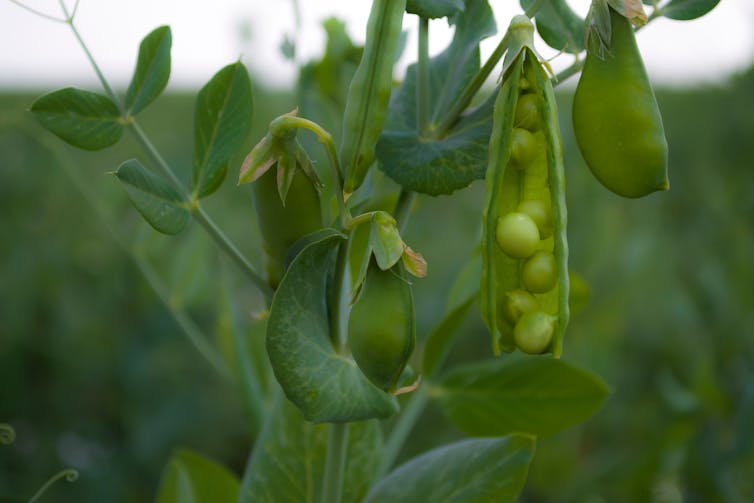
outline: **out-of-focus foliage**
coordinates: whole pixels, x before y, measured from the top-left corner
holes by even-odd
[[[754,287],[754,144],[754,73],[753,69],[723,87],[657,92],[670,146],[670,190],[636,202],[617,198],[595,183],[579,155],[570,128],[570,94],[560,95],[566,161],[572,268],[584,276],[592,290],[592,301],[571,323],[563,357],[602,375],[615,392],[600,412],[584,424],[539,441],[522,502],[643,501],[730,502],[754,500]],[[0,501],[25,501],[47,477],[66,465],[82,472],[78,482],[54,486],[54,501],[146,501],[154,495],[162,467],[176,446],[187,446],[241,474],[252,438],[240,391],[221,379],[186,341],[127,253],[116,245],[96,213],[44,143],[60,144],[33,122],[26,110],[33,96],[0,96],[0,422],[12,423],[18,435],[14,444],[0,447]],[[229,273],[248,329],[259,298],[232,265],[224,262],[194,223],[177,239],[158,235],[133,211],[111,172],[127,157],[148,162],[128,136],[115,149],[83,154],[62,146],[88,189],[99,198],[119,235],[147,257],[171,288],[171,295],[224,350],[224,318],[218,314],[219,264]],[[415,283],[419,345],[441,314],[452,280],[478,240],[483,187],[477,183],[450,198],[420,198],[406,234],[429,262],[429,276]],[[192,97],[167,95],[144,112],[141,122],[154,141],[188,181],[190,175]],[[208,210],[255,263],[261,265],[261,248],[247,190],[227,182],[207,204]],[[404,459],[461,436],[431,404],[400,457]],[[252,138],[262,137],[269,119],[297,106],[294,97],[256,89]],[[488,353],[487,335],[474,308],[450,360],[465,360]],[[327,74],[334,79],[329,92],[334,108],[340,107],[341,75]],[[342,40],[343,59],[358,62],[358,50]]]

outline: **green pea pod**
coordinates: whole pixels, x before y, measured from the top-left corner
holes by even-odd
[[[351,311],[349,322],[348,343],[353,357],[362,372],[378,387],[387,391],[394,390],[398,382],[415,345],[415,323],[413,299],[410,285],[403,279],[400,265],[385,271],[381,270],[373,259],[370,264],[359,296]]]
[[[322,228],[322,219],[318,192],[311,180],[301,169],[296,168],[291,171],[292,179],[288,178],[285,204],[281,199],[279,191],[278,171],[282,168],[276,166],[267,171],[252,184],[252,197],[263,242],[263,246],[267,259],[267,268],[268,281],[273,288],[277,287],[284,273],[287,250],[301,237]]]
[[[667,190],[669,186],[667,171],[668,149],[659,108],[639,52],[630,22],[610,7],[610,31],[609,43],[595,31],[590,33],[590,41],[583,71],[578,84],[573,103],[573,126],[579,148],[591,172],[606,188],[623,197],[638,198],[659,190]]]
[[[393,82],[392,73],[395,54],[399,44],[406,0],[374,0],[368,21],[366,43],[361,60],[349,87],[344,115],[343,134],[340,150],[340,156],[345,175],[343,191],[349,195],[361,185],[374,158],[374,150],[385,120]]]
[[[483,221],[481,308],[483,318],[491,333],[494,352],[520,350],[531,353],[550,351],[556,358],[561,355],[563,336],[569,319],[565,189],[562,147],[559,129],[557,108],[551,83],[533,47],[533,28],[527,17],[515,16],[508,31],[513,41],[505,62],[503,79],[495,103],[488,167],[485,181],[486,193]]]

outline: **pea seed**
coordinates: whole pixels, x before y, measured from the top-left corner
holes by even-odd
[[[506,293],[506,297],[503,309],[503,314],[507,320],[513,323],[517,322],[524,313],[537,309],[539,304],[535,297],[529,292],[522,289],[516,289]]]
[[[557,282],[557,267],[553,254],[548,252],[538,251],[530,258],[525,262],[522,269],[521,278],[523,284],[526,289],[533,293],[545,293],[553,289]]]
[[[512,258],[520,259],[527,258],[535,252],[539,242],[539,231],[536,224],[533,219],[524,213],[512,212],[497,220],[496,235],[497,243],[505,254]]]
[[[541,311],[531,311],[524,314],[518,321],[514,329],[514,339],[516,344],[521,351],[530,354],[539,354],[547,350],[551,342],[555,326],[555,322],[556,318]]]

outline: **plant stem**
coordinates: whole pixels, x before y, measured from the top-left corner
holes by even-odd
[[[490,57],[469,83],[464,89],[461,95],[433,132],[433,137],[442,137],[453,125],[457,120],[461,113],[467,108],[469,104],[491,73],[507,49],[508,39],[508,32],[506,34],[495,49]]]
[[[45,13],[28,6],[21,2],[17,0],[8,0],[12,3],[38,16],[55,22],[62,23],[68,23],[67,19],[62,19]]]
[[[578,58],[575,62],[554,76],[551,80],[552,84],[554,87],[560,84],[567,79],[572,76],[579,72],[584,66],[585,58]]]
[[[43,485],[28,501],[28,503],[36,503],[39,499],[49,488],[52,485],[57,481],[64,478],[69,482],[73,482],[77,480],[80,474],[74,469],[68,468],[58,472],[46,481]]]
[[[223,360],[199,328],[189,316],[172,301],[168,289],[152,266],[137,254],[133,253],[134,261],[137,267],[157,296],[168,309],[175,321],[196,349],[222,377],[229,378],[229,372]]]
[[[93,68],[107,95],[111,98],[118,108],[122,116],[125,116],[125,112],[124,107],[119,97],[114,91],[105,77],[96,61],[83,40],[65,6],[61,1],[62,8],[68,20],[66,21]]]
[[[295,128],[300,128],[308,130],[316,135],[318,140],[325,148],[333,173],[333,177],[335,185],[335,194],[340,214],[340,221],[341,225],[344,229],[348,229],[351,224],[352,219],[343,195],[343,181],[337,151],[332,138],[332,135],[318,124],[310,120],[292,115],[284,115],[275,119],[270,123],[269,128],[270,133],[274,136],[285,134],[286,131]]]
[[[535,0],[533,4],[525,11],[525,16],[531,19],[532,18],[534,17],[541,7],[543,3],[543,0]]]
[[[424,17],[419,17],[418,63],[417,70],[417,84],[416,88],[417,112],[417,130],[422,137],[427,131],[429,118],[429,51],[428,47],[429,29],[429,19]]]
[[[324,476],[323,490],[322,495],[322,501],[329,503],[340,503],[342,494],[348,439],[348,423],[331,423],[329,427],[329,434]]]
[[[412,395],[392,429],[384,450],[382,461],[377,471],[376,478],[378,480],[386,475],[395,462],[407,438],[424,409],[428,401],[428,396],[425,394],[420,386]]]
[[[202,226],[215,241],[222,250],[229,254],[231,259],[243,270],[260,291],[269,305],[272,299],[273,292],[267,283],[256,271],[253,266],[241,253],[237,248],[202,209],[197,200],[190,200],[184,186],[141,129],[133,117],[127,116],[122,102],[107,81],[75,26],[64,4],[60,3],[68,19],[67,22],[95,71],[103,87],[120,111],[126,124],[130,125],[136,139],[173,183],[185,199],[191,206],[191,214]]]
[[[226,377],[230,375],[224,361],[200,329],[186,313],[172,302],[168,289],[152,266],[147,262],[130,246],[117,233],[106,216],[106,212],[92,192],[86,185],[73,167],[73,162],[61,151],[53,146],[42,143],[42,147],[48,149],[59,162],[63,170],[84,199],[99,217],[105,228],[118,246],[129,255],[149,285],[167,309],[190,342],[199,353],[221,376]]]
[[[165,175],[169,178],[184,200],[188,202],[190,198],[188,191],[186,191],[184,185],[148,138],[134,118],[129,121],[130,129],[137,141],[141,146],[153,160]]]
[[[341,354],[344,350],[346,346],[348,331],[348,327],[349,308],[351,301],[350,295],[349,260],[349,250],[350,240],[341,243],[338,251],[332,297],[332,303],[330,308],[331,330],[330,337],[336,353]]]
[[[264,297],[268,305],[272,303],[273,292],[269,285],[256,272],[253,266],[220,229],[204,210],[196,203],[192,208],[192,215],[202,226],[219,247],[244,271]]]
[[[414,192],[403,189],[401,191],[393,213],[398,225],[398,230],[400,234],[403,234],[409,219],[415,196],[415,192]]]
[[[223,302],[227,307],[230,320],[230,329],[233,342],[233,351],[237,364],[241,387],[251,421],[250,430],[252,437],[256,438],[264,422],[265,414],[265,391],[261,383],[260,374],[255,371],[250,352],[248,339],[249,335],[239,325],[239,312],[231,286],[231,279],[226,267],[221,267],[221,277]]]

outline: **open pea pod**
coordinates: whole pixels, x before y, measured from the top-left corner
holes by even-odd
[[[562,151],[557,110],[551,83],[533,47],[533,26],[525,16],[517,16],[512,21],[509,30],[511,42],[504,65],[503,82],[499,89],[495,104],[493,130],[490,140],[489,161],[485,182],[486,194],[483,221],[481,308],[483,318],[491,333],[494,352],[520,350],[529,353],[552,352],[556,358],[561,355],[563,336],[569,319],[565,187]]]

